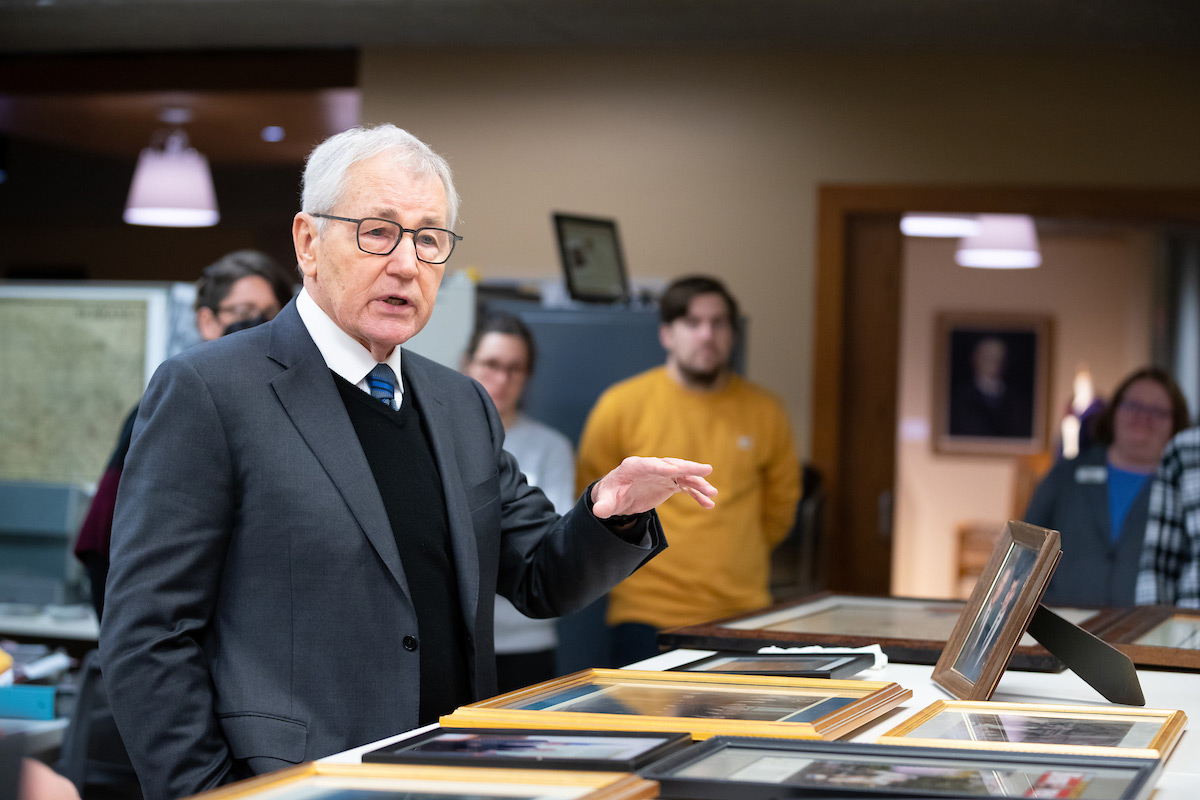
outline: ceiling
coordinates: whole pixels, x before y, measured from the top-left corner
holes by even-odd
[[[1023,51],[1200,50],[1200,3],[1188,0],[729,0],[0,0],[0,133],[56,147],[131,160],[161,126],[157,116],[167,105],[191,109],[193,121],[185,127],[193,144],[217,164],[298,164],[314,143],[358,120],[355,54],[362,46],[432,45],[581,47],[713,43],[753,43],[812,48],[919,50],[950,49]],[[282,143],[263,143],[258,134],[265,125],[282,125],[288,132]],[[249,66],[230,66],[240,58],[253,60]]]

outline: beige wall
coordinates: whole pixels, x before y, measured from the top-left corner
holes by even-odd
[[[1091,370],[1097,393],[1107,397],[1126,374],[1148,362],[1150,351],[1151,274],[1153,241],[1150,233],[1132,231],[1105,235],[1041,236],[1044,265],[1036,270],[985,270],[960,268],[954,262],[954,240],[907,239],[905,243],[901,334],[903,342],[898,399],[899,426],[896,455],[895,553],[893,567],[893,594],[947,598],[958,594],[956,532],[960,524],[980,522],[997,531],[1014,512],[1015,461],[1012,457],[934,454],[929,437],[933,407],[936,318],[939,312],[987,311],[1045,315],[1052,319],[1050,379],[1050,419],[1056,421],[1070,400],[1075,370],[1083,363]]]
[[[549,216],[553,209],[610,216],[619,220],[628,263],[634,278],[665,278],[687,271],[710,271],[726,279],[752,316],[748,375],[782,394],[795,418],[802,451],[807,453],[811,386],[816,190],[823,183],[987,184],[1145,186],[1200,185],[1200,94],[1194,90],[1200,59],[1193,57],[1119,55],[1102,59],[1024,56],[804,54],[718,45],[700,50],[527,51],[367,49],[360,65],[364,122],[390,121],[414,131],[451,159],[464,200],[456,267],[474,266],[485,276],[558,276]]]

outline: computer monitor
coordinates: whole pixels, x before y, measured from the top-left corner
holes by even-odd
[[[569,296],[578,301],[613,303],[626,302],[631,296],[615,220],[554,213],[553,219]]]

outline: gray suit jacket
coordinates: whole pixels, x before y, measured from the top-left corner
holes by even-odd
[[[1025,515],[1025,522],[1060,531],[1063,553],[1042,601],[1046,604],[1112,607],[1130,607],[1134,605],[1134,591],[1148,515],[1150,480],[1135,499],[1124,520],[1121,533],[1115,544],[1112,540],[1106,473],[1106,447],[1097,445],[1086,450],[1075,459],[1063,460],[1055,465],[1036,489]]]
[[[412,728],[416,725],[420,681],[419,662],[420,627],[383,503],[334,381],[292,302],[273,322],[193,348],[161,365],[143,399],[118,494],[109,581],[100,643],[105,679],[115,716],[149,800],[181,797],[228,781],[330,754]],[[557,615],[582,608],[666,546],[654,515],[645,547],[626,543],[593,517],[582,501],[561,520],[540,491],[526,485],[513,458],[502,450],[503,428],[486,392],[475,382],[414,354],[405,353],[406,391],[419,396],[443,484],[475,695],[494,695],[493,598],[497,592],[534,617]]]

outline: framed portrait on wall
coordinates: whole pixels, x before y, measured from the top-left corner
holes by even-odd
[[[1013,455],[1039,453],[1047,447],[1052,320],[1047,316],[1014,314],[944,313],[937,316],[934,369],[935,379],[933,411],[934,429],[933,442],[936,452],[949,453]]]

